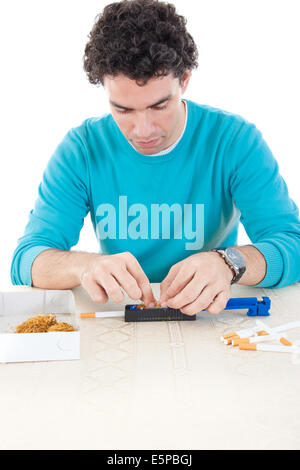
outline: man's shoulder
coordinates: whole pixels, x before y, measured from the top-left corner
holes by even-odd
[[[112,116],[109,112],[100,116],[89,117],[85,119],[78,125],[72,127],[72,131],[73,131],[83,138],[87,138],[94,134],[98,137],[101,136],[101,133],[107,132],[112,130],[112,126],[113,124],[112,120]]]
[[[222,125],[226,126],[253,126],[254,124],[243,116],[241,114],[221,108],[213,106],[206,104],[201,104],[191,100],[186,100],[193,116],[195,120],[205,124],[209,126],[218,126]]]

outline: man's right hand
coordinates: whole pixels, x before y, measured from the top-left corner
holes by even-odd
[[[95,255],[89,262],[87,267],[82,273],[80,279],[81,284],[91,297],[93,301],[100,303],[106,303],[109,298],[114,302],[118,303],[124,300],[123,288],[129,297],[135,300],[141,299],[148,307],[154,306],[156,300],[153,293],[149,280],[134,255],[129,252],[124,252],[111,255]]]

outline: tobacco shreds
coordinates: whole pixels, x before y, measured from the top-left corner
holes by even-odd
[[[153,308],[162,308],[159,302],[155,302],[155,304]],[[141,309],[148,308],[144,305],[146,304],[140,304],[142,305],[138,305],[137,308]]]
[[[56,315],[52,314],[44,315],[39,314],[26,320],[26,321],[16,327],[16,333],[36,333],[52,331],[75,331],[72,325],[65,322],[57,322]]]
[[[72,325],[68,324],[69,323],[63,322],[61,321],[56,324],[52,325],[48,328],[48,331],[75,331],[75,330]]]

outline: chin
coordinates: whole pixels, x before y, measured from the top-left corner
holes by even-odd
[[[147,149],[141,148],[136,148],[136,150],[140,153],[147,155],[156,154],[160,152],[161,151],[160,149],[156,149],[155,147]]]

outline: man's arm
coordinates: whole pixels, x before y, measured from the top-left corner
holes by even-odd
[[[121,288],[123,288],[130,298],[137,300],[142,299],[145,304],[153,307],[156,301],[148,279],[135,257],[129,252],[118,253],[113,255],[107,255],[92,253],[76,252],[53,249],[49,249],[44,251],[37,256],[33,262],[31,271],[32,283],[34,287],[49,289],[68,289],[82,285],[94,302],[105,303],[110,299],[114,302],[121,302],[125,299]]]
[[[32,286],[44,289],[71,289],[80,285],[83,272],[88,269],[90,262],[96,258],[101,258],[101,254],[79,252],[54,249],[49,249],[40,253],[35,259],[32,265],[31,272]]]
[[[279,166],[261,133],[254,125],[243,124],[228,150],[228,172],[227,186],[236,207],[241,212],[241,221],[252,244],[253,248],[257,248],[266,260],[266,274],[258,284],[249,284],[258,287],[270,287],[275,288],[284,286],[300,281],[300,227],[299,210],[294,201],[290,198],[287,186],[279,171]],[[249,277],[246,272],[239,283],[244,284]],[[252,254],[248,259],[248,263],[252,262]]]
[[[28,221],[23,236],[19,238],[18,243],[13,255],[11,266],[11,280],[14,285],[32,285],[31,272],[32,265],[36,258],[45,261],[45,269],[47,269],[47,262],[49,261],[47,284],[45,275],[41,272],[41,279],[35,281],[41,286],[50,288],[60,282],[55,279],[55,266],[49,257],[55,250],[60,251],[60,256],[70,256],[62,251],[67,251],[78,243],[80,231],[84,223],[84,219],[89,211],[90,198],[89,194],[88,173],[84,150],[80,137],[72,128],[65,136],[50,159],[44,172],[43,177],[38,189],[38,195],[34,207],[30,212]],[[52,276],[50,274],[50,265],[54,267]],[[64,280],[61,285],[69,285]],[[75,280],[72,274],[71,285]]]

